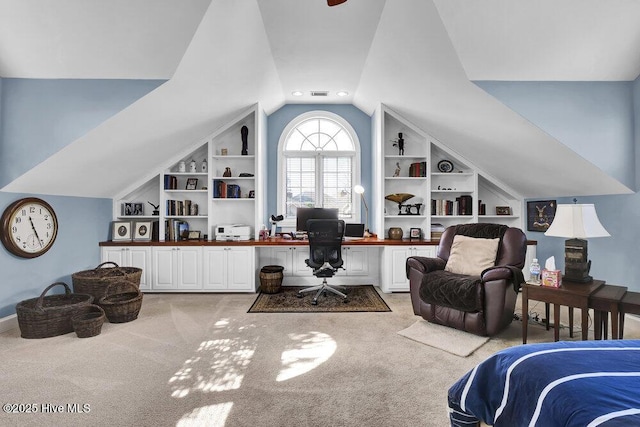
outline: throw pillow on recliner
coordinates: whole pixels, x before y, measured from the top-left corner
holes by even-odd
[[[448,260],[445,266],[445,271],[453,273],[478,276],[486,269],[495,265],[496,257],[500,240],[499,238],[492,239],[476,238],[460,235],[455,235],[452,243]]]

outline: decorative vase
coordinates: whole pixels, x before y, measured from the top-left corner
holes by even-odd
[[[390,229],[389,227],[388,235],[389,239],[396,240],[402,240],[403,236],[403,232],[402,228],[398,227],[391,227]]]
[[[223,177],[231,177],[232,175],[232,173],[230,167],[226,167],[224,173],[223,172]]]

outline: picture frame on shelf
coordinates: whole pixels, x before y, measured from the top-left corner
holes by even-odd
[[[187,180],[185,189],[188,190],[196,190],[197,188],[198,178],[188,178]]]
[[[130,221],[113,221],[111,229],[112,233],[111,240],[114,241],[132,241],[132,229],[131,231],[132,226]]]
[[[496,206],[496,215],[502,216],[506,216],[511,215],[511,207],[509,206]]]
[[[411,240],[420,240],[422,237],[422,229],[420,228],[412,228],[414,227],[410,228],[410,232],[409,236]]]
[[[554,220],[557,205],[555,200],[544,200],[540,201],[527,201],[527,230],[530,231],[545,232]]]
[[[133,209],[134,211],[133,203],[122,203],[121,206],[121,214],[125,216],[128,216],[133,215]]]
[[[190,240],[200,240],[201,238],[201,232],[197,230],[189,230],[187,235],[187,239]]]
[[[133,236],[134,241],[152,241],[152,221],[136,221],[134,225]]]
[[[133,203],[133,211],[132,215],[136,216],[140,216],[144,215],[144,205],[145,204],[136,202],[137,203]]]

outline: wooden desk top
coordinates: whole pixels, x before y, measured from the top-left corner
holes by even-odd
[[[99,242],[99,247],[120,246],[252,246],[259,247],[282,246],[308,246],[308,239],[296,239],[277,237],[264,240],[231,241],[184,240],[178,241],[107,241]],[[343,241],[343,246],[437,246],[440,240],[426,240],[404,239],[400,240],[384,239],[376,237],[358,239]],[[538,241],[527,241],[527,245],[536,245]]]
[[[308,246],[308,239],[296,239],[277,237],[264,240],[232,241],[216,241],[194,240],[170,241],[104,241],[99,243],[100,247],[107,246],[254,246],[259,247],[282,246]],[[381,239],[372,236],[371,238],[351,239],[343,241],[343,246],[396,246],[406,245],[413,246],[417,245],[422,246],[438,246],[439,240],[430,241],[424,240],[413,240],[405,239],[401,240]]]

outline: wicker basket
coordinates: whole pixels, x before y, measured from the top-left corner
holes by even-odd
[[[141,308],[143,296],[139,289],[129,282],[125,281],[121,283],[114,283],[108,286],[107,295],[101,298],[98,303],[104,309],[107,319],[112,323],[125,323],[136,319]],[[112,287],[116,286],[127,286],[130,290],[127,292],[111,293]]]
[[[46,338],[73,332],[72,318],[80,309],[89,305],[93,302],[93,296],[86,294],[72,293],[69,287],[64,282],[56,282],[47,287],[38,298],[33,298],[19,302],[16,306],[16,312],[22,338]],[[54,287],[60,285],[65,287],[65,294],[45,296],[46,293]]]
[[[72,325],[78,337],[81,338],[92,337],[100,334],[106,316],[104,311],[100,306],[93,304],[88,305],[88,306],[80,308],[76,314],[72,318]]]
[[[107,295],[107,288],[110,284],[117,283],[117,285],[111,288],[111,293],[127,292],[128,287],[124,281],[132,282],[138,289],[139,287],[142,273],[142,269],[135,267],[121,267],[113,262],[104,262],[96,267],[95,269],[82,271],[72,274],[72,280],[74,292],[93,295],[96,302],[101,298]],[[106,268],[102,267],[109,264],[113,266]]]
[[[262,267],[259,275],[260,279],[260,290],[265,293],[272,294],[277,293],[281,291],[281,287],[283,280],[283,273],[284,267],[275,265],[270,265]]]

